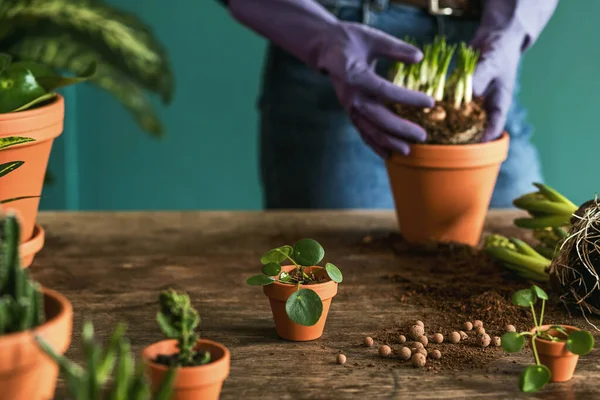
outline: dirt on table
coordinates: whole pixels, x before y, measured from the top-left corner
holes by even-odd
[[[398,303],[424,308],[420,319],[424,323],[425,333],[429,340],[426,351],[441,350],[442,358],[438,360],[428,359],[426,369],[434,371],[449,370],[480,370],[494,360],[506,355],[501,347],[490,346],[483,348],[479,346],[475,329],[468,331],[463,327],[464,322],[482,321],[485,332],[490,338],[503,336],[508,324],[515,326],[517,331],[529,330],[533,325],[531,311],[512,305],[510,297],[516,291],[535,284],[550,292],[550,285],[526,280],[515,276],[481,250],[458,244],[435,244],[424,246],[409,245],[398,235],[393,235],[376,245],[391,246],[402,259],[402,269],[398,273],[381,278],[396,284]],[[402,346],[413,347],[412,342],[408,335],[409,329],[416,321],[404,321],[402,325],[394,324],[371,334],[377,345],[388,344],[397,355]],[[562,303],[557,298],[552,298],[547,302],[544,323],[572,324],[572,317]],[[448,343],[449,333],[461,331],[467,333],[467,338],[456,344]],[[432,336],[436,333],[444,334],[444,341],[440,344],[433,343]],[[406,336],[407,342],[401,343],[401,335]]]

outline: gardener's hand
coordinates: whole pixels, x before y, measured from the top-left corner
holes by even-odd
[[[535,42],[552,15],[559,0],[487,0],[484,4],[482,19],[471,45],[481,51],[481,57],[473,78],[473,91],[476,96],[484,96],[488,115],[488,126],[482,141],[490,141],[496,139],[502,134],[512,99],[517,72],[521,55]]]
[[[407,155],[409,151],[409,142],[423,142],[427,136],[423,128],[397,116],[385,106],[385,101],[420,107],[431,107],[434,103],[433,98],[423,93],[399,87],[375,74],[375,62],[378,57],[384,57],[410,64],[420,61],[423,55],[419,49],[380,31],[361,24],[343,22],[338,20],[314,0],[229,0],[229,7],[234,17],[303,61],[308,65],[328,75],[332,80],[338,98],[365,142],[381,156],[386,157],[393,151]]]

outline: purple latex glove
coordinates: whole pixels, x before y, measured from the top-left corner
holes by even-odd
[[[471,43],[473,47],[480,49],[481,57],[473,77],[473,91],[476,96],[484,96],[488,115],[488,126],[482,141],[494,140],[500,136],[504,129],[507,114],[512,102],[513,93],[520,57],[535,42],[555,11],[559,0],[485,0],[481,23]]]
[[[364,141],[382,157],[387,157],[393,151],[407,155],[410,149],[408,141],[423,142],[427,135],[422,127],[399,117],[385,106],[386,101],[421,107],[431,107],[434,103],[433,98],[423,93],[398,87],[375,73],[375,60],[382,56],[409,64],[419,62],[424,57],[420,50],[383,32],[361,24],[340,21],[314,0],[229,0],[229,9],[234,18],[301,60],[309,66],[326,74],[331,78],[338,98]]]

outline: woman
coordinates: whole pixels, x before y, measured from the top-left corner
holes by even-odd
[[[467,41],[481,51],[481,59],[474,76],[474,94],[485,98],[490,123],[483,140],[495,140],[505,129],[512,139],[508,157],[502,166],[490,207],[510,207],[513,199],[531,190],[532,182],[542,182],[541,168],[536,149],[530,142],[531,128],[526,121],[524,109],[517,103],[519,63],[521,56],[536,40],[555,10],[558,0],[438,0],[224,0],[233,17],[271,42],[264,71],[260,104],[261,169],[266,208],[394,208],[383,158],[393,152],[410,153],[409,141],[423,141],[427,137],[424,129],[390,112],[383,104],[387,101],[429,108],[434,100],[425,94],[394,86],[382,77],[391,61],[419,62],[423,53],[400,39],[408,36],[420,42],[431,42],[436,34],[444,34],[449,42]],[[374,64],[381,57],[388,61],[380,63]]]

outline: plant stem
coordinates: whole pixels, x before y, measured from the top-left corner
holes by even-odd
[[[290,256],[278,249],[276,250],[278,251],[282,254],[288,259],[298,268],[300,268],[300,267]]]
[[[531,309],[534,321],[535,327],[537,329],[539,325],[538,325],[536,316],[534,306],[533,308],[533,304],[530,304]]]
[[[543,321],[545,306],[545,299],[542,299],[542,304],[540,318],[540,326],[542,325]]]
[[[532,347],[537,365],[541,365],[538,354],[537,349],[535,343],[535,339],[537,336],[537,334],[532,337]]]

